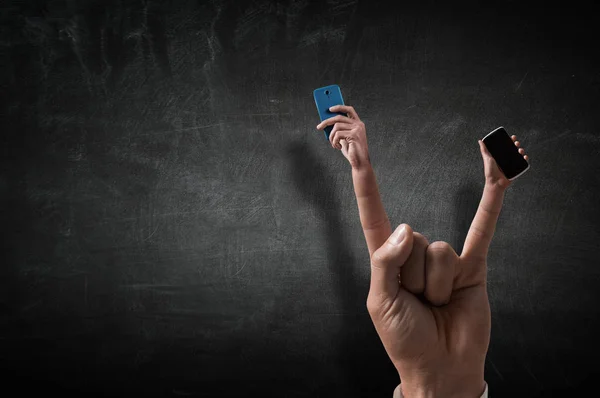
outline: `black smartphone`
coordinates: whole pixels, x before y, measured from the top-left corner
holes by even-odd
[[[513,180],[520,176],[528,170],[530,166],[529,164],[519,152],[512,139],[503,127],[499,127],[486,135],[482,140],[490,153],[508,180]]]

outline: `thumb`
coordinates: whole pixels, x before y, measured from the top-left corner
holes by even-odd
[[[342,148],[341,149],[343,154],[347,159],[348,157],[348,144],[346,140],[345,139],[341,139],[340,142]]]
[[[482,140],[478,140],[478,141],[480,148],[481,153],[483,158],[486,159],[486,157],[491,157],[491,155],[487,148],[485,144]]]
[[[371,277],[370,294],[381,299],[392,298],[396,297],[400,287],[399,278],[400,270],[412,252],[413,244],[413,231],[409,225],[401,223],[383,245],[372,254],[371,261]]]

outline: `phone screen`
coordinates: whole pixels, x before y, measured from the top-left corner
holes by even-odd
[[[504,128],[499,127],[483,138],[483,142],[507,179],[511,180],[517,177],[523,173],[529,168],[529,164],[518,151],[518,147],[516,147],[512,139],[505,130]]]

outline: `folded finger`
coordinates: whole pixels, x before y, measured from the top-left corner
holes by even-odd
[[[336,122],[330,134],[329,139],[331,144],[335,147],[334,143],[334,139],[337,132],[337,131],[342,130],[349,130],[353,127],[352,126],[351,124],[338,122],[337,124]]]
[[[447,242],[438,241],[429,245],[426,250],[425,269],[425,278],[426,282],[425,291],[425,298],[432,304],[438,306],[446,304],[450,301],[457,264],[459,260],[458,256],[452,248]]]
[[[330,112],[340,112],[348,114],[350,118],[358,120],[360,120],[357,113],[353,107],[352,106],[340,105],[336,105],[329,108]]]
[[[339,130],[338,133],[334,139],[333,145],[335,149],[336,148],[341,149],[341,146],[340,141],[343,140],[345,141],[345,138],[352,132],[349,130]]]
[[[429,242],[425,236],[417,232],[413,232],[413,248],[409,257],[402,267],[400,274],[400,283],[405,289],[414,294],[420,294],[424,292],[425,286],[425,262],[427,247],[429,246]]]
[[[353,120],[346,116],[338,115],[335,116],[330,118],[323,121],[316,126],[317,130],[321,130],[326,127],[334,124],[340,122],[347,123],[351,123],[354,121]]]

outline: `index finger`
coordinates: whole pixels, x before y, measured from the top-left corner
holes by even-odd
[[[349,114],[352,119],[360,120],[359,116],[355,110],[352,106],[340,105],[336,105],[329,108],[330,112],[340,112],[344,113]]]
[[[340,115],[336,115],[336,116],[330,118],[323,121],[317,125],[317,130],[321,130],[323,128],[327,126],[332,125],[338,122],[354,123],[353,122],[353,120],[345,116]]]

